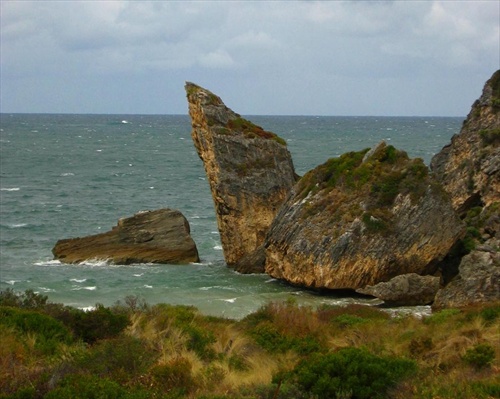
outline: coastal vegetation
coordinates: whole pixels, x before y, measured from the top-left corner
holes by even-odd
[[[304,307],[291,300],[280,303],[270,303],[240,320],[233,320],[203,315],[193,307],[162,304],[150,305],[136,297],[130,296],[110,307],[98,305],[92,310],[85,311],[49,302],[47,297],[30,291],[22,293],[6,290],[0,294],[0,398],[116,398],[139,399],[153,398],[234,399],[399,398],[500,398],[500,302],[463,309],[446,309],[425,317],[396,313],[363,305]]]

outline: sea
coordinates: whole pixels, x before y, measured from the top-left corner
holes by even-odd
[[[47,296],[50,301],[88,310],[98,303],[108,307],[132,295],[150,304],[162,303],[195,306],[204,314],[239,320],[269,302],[293,300],[300,305],[309,306],[363,303],[375,306],[381,302],[374,299],[321,293],[292,286],[263,274],[241,275],[226,266],[217,227],[213,203],[203,165],[196,152],[191,137],[191,123],[188,115],[1,114],[0,119],[0,291],[11,289],[21,293],[29,289]],[[285,139],[298,174],[302,175],[327,160],[349,151],[357,151],[374,146],[383,140],[408,153],[410,157],[421,157],[428,165],[431,158],[458,133],[464,118],[458,117],[371,117],[303,116],[259,116],[246,118]],[[115,265],[101,259],[90,260],[80,264],[64,264],[54,259],[51,250],[59,239],[92,235],[110,230],[120,218],[131,216],[140,211],[161,208],[178,209],[187,217],[201,259],[199,263],[184,265],[154,264]],[[425,314],[429,307],[414,307],[395,310]]]

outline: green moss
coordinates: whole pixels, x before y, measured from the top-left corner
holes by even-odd
[[[229,120],[227,124],[227,128],[231,130],[243,133],[244,136],[248,138],[261,138],[275,141],[282,145],[286,146],[286,141],[272,132],[266,131],[261,127],[239,116],[234,119]]]
[[[495,128],[497,129],[486,129],[479,131],[479,134],[481,138],[483,144],[486,145],[500,144],[500,128]]]

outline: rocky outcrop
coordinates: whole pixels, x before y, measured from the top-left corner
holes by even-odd
[[[500,254],[498,251],[500,244],[500,240],[492,240],[489,245],[483,245],[474,250],[463,258],[459,267],[459,275],[450,283],[445,287],[438,291],[433,306],[434,310],[453,307],[454,308],[489,302],[500,301]]]
[[[410,306],[427,305],[432,303],[440,287],[440,278],[433,276],[421,276],[415,273],[411,273],[394,277],[391,281],[379,283],[373,286],[368,286],[362,289],[355,290],[359,293],[376,297],[384,301],[385,305],[396,306]]]
[[[190,235],[190,228],[187,220],[179,211],[170,209],[160,209],[160,210],[140,212],[131,217],[120,219],[117,225],[110,232],[84,237],[59,240],[52,251],[55,258],[65,263],[78,263],[92,259],[105,259],[116,264],[147,263],[182,264],[199,261],[197,249],[195,244]]]
[[[225,106],[219,97],[207,90],[188,82],[185,87],[189,106],[189,112],[192,122],[192,138],[199,156],[203,161],[215,205],[217,220],[226,263],[241,272],[263,271],[263,258],[258,256],[261,266],[256,269],[255,262],[249,262],[262,244],[272,221],[296,180],[292,159],[284,140],[275,135],[248,121]]]
[[[414,273],[422,275],[434,273],[440,262],[463,234],[464,227],[451,206],[448,196],[430,176],[421,159],[410,160],[406,153],[382,143],[373,149],[348,153],[330,160],[309,172],[294,186],[290,196],[274,220],[265,243],[266,262],[265,269],[268,274],[296,285],[314,288],[339,289],[356,289],[386,281],[401,274]]]
[[[444,147],[431,161],[431,169],[444,188],[451,196],[454,208],[462,215],[473,206],[488,206],[500,200],[500,70],[497,70],[485,84],[482,95],[474,104],[458,135],[453,136],[450,144]]]

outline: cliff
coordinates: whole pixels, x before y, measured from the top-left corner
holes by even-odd
[[[341,289],[356,289],[386,281],[398,275],[412,273],[421,275],[435,273],[439,263],[462,236],[465,229],[451,206],[448,196],[430,176],[421,159],[409,159],[406,153],[382,143],[373,149],[348,153],[338,158],[333,158],[309,172],[294,186],[290,196],[274,220],[265,243],[266,262],[265,269],[268,274],[296,285],[314,288]]]
[[[500,71],[498,69],[486,83],[481,96],[473,105],[470,112],[465,121],[459,134],[453,137],[450,144],[444,147],[431,161],[431,169],[436,178],[450,195],[454,207],[459,213],[464,214],[471,208],[475,206],[488,206],[500,200]]]
[[[258,250],[262,244],[272,221],[296,180],[292,159],[284,140],[245,119],[225,106],[221,99],[211,92],[192,83],[187,82],[185,86],[192,125],[192,138],[199,156],[203,162],[214,202],[224,256],[227,264],[242,272],[254,272],[263,271],[263,252]]]
[[[165,208],[160,210],[140,212],[131,217],[120,219],[117,225],[112,230],[105,233],[84,237],[59,240],[52,250],[55,258],[65,263],[78,263],[92,259],[106,259],[116,264],[149,263],[182,264],[199,261],[197,249],[195,244],[190,235],[190,228],[187,220],[179,211]]]

